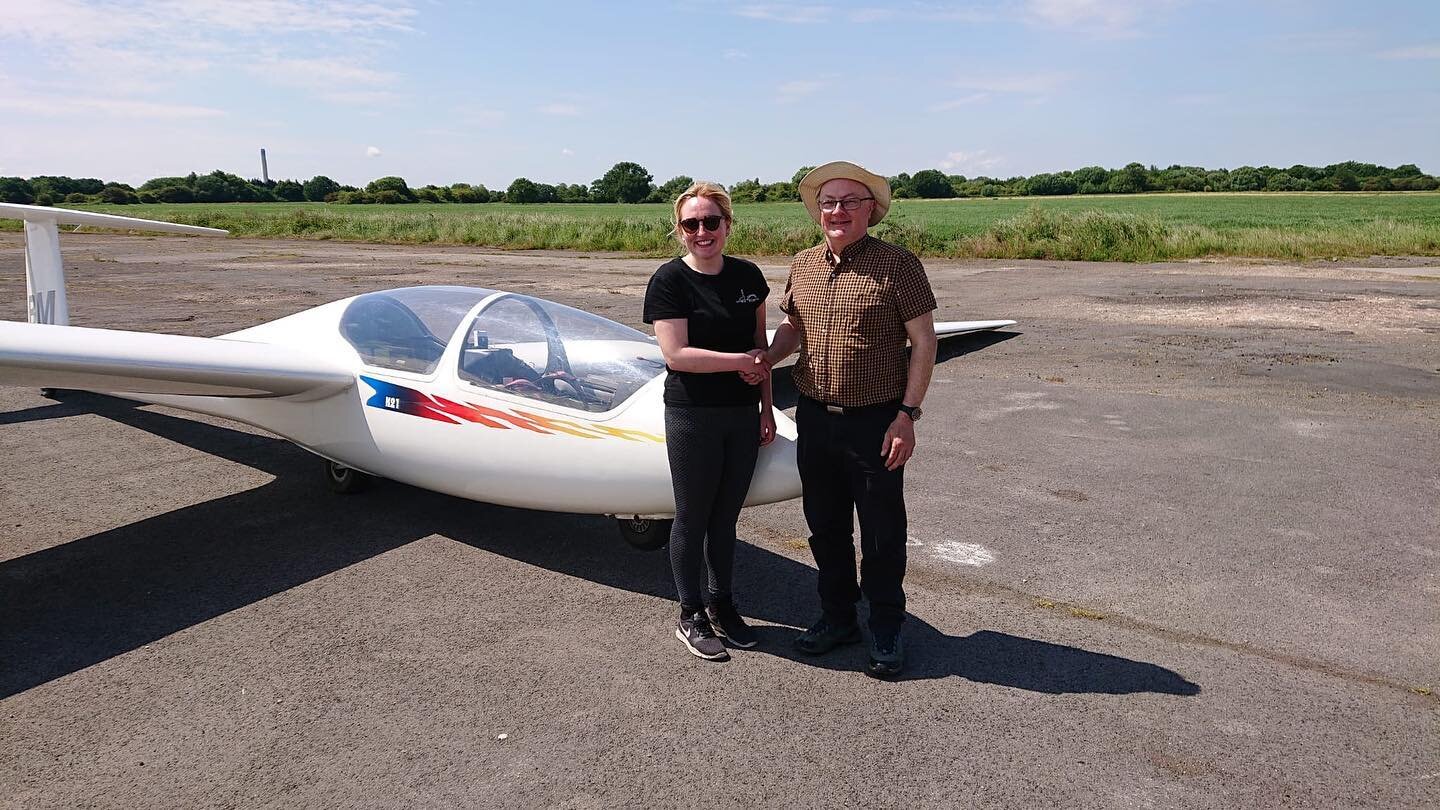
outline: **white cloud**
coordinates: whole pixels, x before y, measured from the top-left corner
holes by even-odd
[[[418,13],[409,0],[380,3],[367,0],[253,0],[243,3],[220,0],[47,0],[43,2],[5,3],[0,43],[15,42],[32,47],[48,61],[46,74],[59,86],[81,84],[95,91],[130,97],[154,96],[183,80],[213,70],[243,69],[273,85],[296,89],[311,97],[368,105],[384,98],[375,89],[398,80],[398,76],[369,66],[370,56],[328,60],[281,58],[276,53],[383,53],[384,38],[409,32]]]
[[[931,105],[927,108],[931,112],[939,112],[951,110],[977,103],[987,100],[991,97],[989,93],[979,92],[958,98],[940,102]]]
[[[129,3],[112,0],[47,0],[43,3],[6,3],[5,14],[6,25],[0,36],[39,40],[50,43],[83,46],[144,39],[154,44],[223,32],[268,37],[279,31],[287,33],[353,34],[411,30],[410,22],[419,14],[408,2],[347,2],[343,0],[252,0],[243,4],[225,0],[135,0]]]
[[[96,45],[122,39],[129,39],[163,30],[164,22],[144,13],[142,4],[138,4],[125,14],[125,9],[77,0],[52,0],[45,3],[7,3],[4,12],[6,25],[0,32],[0,38],[30,40],[59,45],[81,45],[85,43]]]
[[[272,55],[263,57],[246,68],[248,72],[278,86],[296,88],[329,102],[358,106],[369,106],[398,102],[402,97],[386,88],[398,83],[399,78],[396,74],[375,69],[348,58],[280,58]]]
[[[310,87],[322,87],[340,85],[388,85],[394,83],[397,78],[395,74],[377,70],[358,63],[351,59],[316,58],[306,59],[280,58],[269,56],[247,67],[251,73],[268,79],[276,83]]]
[[[99,113],[125,118],[177,120],[214,118],[226,115],[223,110],[193,105],[163,103],[138,100],[13,93],[0,96],[0,109],[14,110],[28,114],[49,116],[92,115]]]
[[[918,19],[931,21],[946,22],[979,23],[992,22],[1001,19],[1001,15],[993,10],[974,8],[947,8],[935,6],[926,6],[919,10],[915,15]]]
[[[798,80],[784,83],[777,87],[777,101],[784,103],[794,102],[804,97],[815,94],[826,86],[825,82],[809,80]]]
[[[745,51],[734,48],[727,48],[722,53],[722,58],[729,60],[744,60],[749,58],[749,54]]]
[[[493,127],[501,125],[508,119],[508,115],[505,111],[486,107],[459,106],[452,109],[451,116],[453,120],[462,124],[468,129]]]
[[[1141,35],[1141,24],[1147,16],[1175,5],[1180,0],[1026,0],[1022,16],[1031,22],[1059,28],[1075,30],[1107,38],[1133,38]]]
[[[746,18],[792,24],[810,24],[842,20],[861,25],[896,20],[945,21],[971,23],[995,21],[1000,16],[992,10],[964,8],[950,8],[932,3],[914,3],[906,7],[899,8],[876,6],[849,8],[818,4],[806,5],[749,4],[738,7],[733,13]]]
[[[984,172],[1004,165],[1005,159],[998,156],[991,156],[985,148],[971,152],[957,151],[948,153],[944,159],[938,161],[938,167],[948,172],[959,170],[973,172]]]
[[[773,4],[774,5],[745,5],[737,9],[735,13],[747,18],[797,24],[806,24],[820,22],[830,18],[835,11],[832,7],[824,5],[799,5],[801,6]]]
[[[583,111],[577,105],[566,103],[548,103],[540,106],[536,108],[537,111],[547,115],[566,117],[577,117],[581,115]]]
[[[1227,102],[1227,96],[1217,93],[1190,93],[1175,96],[1171,100],[1174,104],[1186,106],[1214,106]]]
[[[561,148],[561,155],[566,157],[573,156],[575,153],[573,149],[567,148]]]
[[[1263,46],[1282,52],[1302,52],[1352,50],[1363,48],[1368,49],[1374,37],[1372,33],[1354,28],[1319,31],[1309,31],[1287,32],[1267,37]]]
[[[365,151],[366,157],[373,158],[381,156],[382,152],[377,146],[368,146]]]
[[[316,97],[325,101],[337,104],[360,107],[371,107],[401,103],[406,99],[404,95],[390,91],[374,90],[329,91],[325,90],[316,92]]]
[[[353,34],[380,31],[413,31],[410,24],[419,13],[404,2],[347,2],[341,0],[251,0],[245,3],[236,3],[231,0],[153,0],[140,6],[153,6],[179,20],[186,26],[214,27],[260,34],[268,31],[315,32],[334,34]]]
[[[1072,78],[1068,73],[1050,71],[1023,74],[964,76],[952,82],[954,86],[979,92],[997,95],[1018,95],[1039,96],[1055,92]]]
[[[1434,44],[1399,48],[1383,52],[1379,54],[1382,58],[1396,60],[1419,60],[1440,59],[1440,44]]]
[[[863,24],[885,21],[897,17],[896,9],[871,7],[851,10],[846,15],[851,22]]]

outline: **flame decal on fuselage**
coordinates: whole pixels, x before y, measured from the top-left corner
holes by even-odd
[[[545,435],[563,434],[590,439],[618,438],[629,441],[646,441],[664,443],[664,437],[644,431],[550,417],[522,410],[507,411],[479,405],[456,402],[439,396],[431,396],[417,390],[360,374],[360,379],[376,391],[364,404],[368,406],[452,424],[473,423],[496,429],[522,429]]]

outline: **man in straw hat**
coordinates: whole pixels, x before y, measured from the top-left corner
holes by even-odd
[[[892,198],[887,180],[852,163],[838,160],[813,169],[800,181],[799,194],[812,218],[821,226],[825,242],[796,254],[780,307],[785,315],[765,359],[772,365],[800,348],[793,379],[799,393],[797,458],[803,486],[803,508],[811,534],[809,543],[817,565],[822,618],[794,640],[797,650],[816,655],[861,639],[855,608],[863,591],[870,604],[871,648],[867,674],[881,679],[899,676],[904,658],[900,635],[905,612],[906,515],[903,494],[903,466],[915,450],[915,427],[933,369],[937,344],[932,314],[937,305],[920,260],[910,252],[867,234],[886,215]],[[855,511],[859,514],[862,560],[857,583],[853,535]],[[913,347],[908,359],[905,352],[907,336]]]

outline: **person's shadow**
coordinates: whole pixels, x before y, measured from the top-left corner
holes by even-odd
[[[482,550],[570,576],[663,599],[675,598],[667,554],[632,550],[619,539],[612,520],[602,517],[528,511],[472,502],[383,481],[364,494],[346,497],[324,492],[319,460],[288,442],[142,409],[133,402],[78,392],[55,404],[0,415],[3,425],[91,413],[275,475],[274,480],[257,488],[183,508],[0,563],[0,699],[37,686],[436,532]],[[1046,693],[1199,693],[1199,686],[1161,666],[987,630],[961,637],[945,635],[918,616],[907,622],[908,678],[959,677]],[[790,637],[814,617],[815,569],[758,546],[742,543],[737,554],[737,592],[745,595],[742,612],[761,624],[761,650],[808,666],[857,671],[864,663],[863,645],[812,658],[791,652]]]

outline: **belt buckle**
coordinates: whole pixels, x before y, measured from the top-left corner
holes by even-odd
[[[845,412],[845,408],[841,406],[826,404],[824,407],[828,413],[843,415]]]

